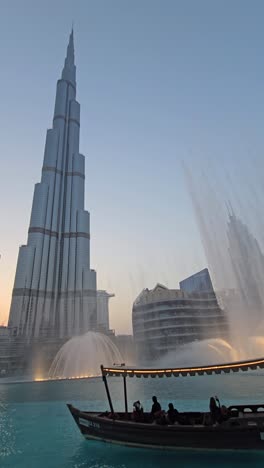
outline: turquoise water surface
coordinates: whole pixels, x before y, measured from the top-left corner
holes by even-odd
[[[84,380],[47,382],[0,383],[0,467],[26,468],[30,467],[43,468],[64,467],[117,468],[178,466],[183,467],[242,467],[251,465],[251,467],[264,467],[264,453],[226,452],[169,452],[154,450],[125,448],[108,444],[87,441],[83,439],[65,404],[70,402],[84,409],[99,410],[108,409],[103,384],[100,378]],[[171,400],[180,411],[187,409],[207,410],[209,397],[217,394],[224,404],[251,402],[264,403],[264,373],[260,372],[246,373],[214,376],[154,379],[128,379],[128,393],[130,404],[137,399],[141,400],[146,411],[150,408],[152,395],[156,393],[165,409]],[[109,382],[115,409],[123,410],[123,388],[122,381],[113,377]]]

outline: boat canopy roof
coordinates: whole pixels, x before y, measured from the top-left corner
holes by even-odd
[[[260,359],[255,359],[210,365],[168,368],[159,369],[149,368],[141,368],[127,367],[123,365],[113,365],[113,367],[107,367],[101,366],[102,376],[120,376],[127,377],[125,376],[133,377],[135,376],[139,378],[142,377],[146,378],[149,377],[172,377],[170,376],[179,377],[202,375],[206,374],[208,375],[226,373],[242,371],[255,370],[259,368],[264,368],[264,358],[258,358]]]

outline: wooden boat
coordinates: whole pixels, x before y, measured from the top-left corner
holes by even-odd
[[[75,421],[85,438],[120,444],[135,447],[171,449],[183,449],[260,450],[264,450],[264,404],[233,405],[228,408],[228,418],[220,423],[212,424],[210,413],[194,412],[187,412],[181,413],[181,423],[161,425],[151,419],[148,414],[144,414],[143,419],[138,422],[133,421],[132,413],[128,412],[126,378],[131,377],[156,377],[187,376],[244,371],[264,368],[264,359],[244,361],[208,366],[168,369],[136,369],[121,367],[105,368],[101,366],[102,375],[110,408],[110,412],[101,412],[82,411],[69,404],[67,405]],[[123,376],[125,408],[124,412],[115,413],[107,381],[107,376]]]

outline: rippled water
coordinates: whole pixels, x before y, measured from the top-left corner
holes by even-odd
[[[108,468],[113,467],[118,468],[175,466],[186,467],[239,467],[243,466],[264,467],[264,453],[250,453],[230,452],[226,453],[212,452],[169,452],[153,450],[125,448],[96,442],[90,442],[83,439],[66,406],[66,402],[71,402],[85,409],[107,409],[104,387],[100,378],[78,381],[66,381],[0,384],[0,467],[29,468],[78,467]],[[150,408],[152,395],[157,394],[164,408],[172,400],[179,410],[190,409],[207,410],[209,397],[217,394],[224,404],[250,401],[259,403],[264,401],[264,372],[242,374],[164,379],[128,379],[128,394],[130,403],[139,398],[146,409]],[[123,390],[122,381],[118,379],[109,379],[110,386],[115,408],[119,410],[123,409]]]

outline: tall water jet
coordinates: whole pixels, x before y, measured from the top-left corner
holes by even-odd
[[[101,333],[89,331],[83,335],[73,337],[62,346],[56,355],[49,370],[49,378],[54,379],[90,377],[100,375],[100,365],[102,364],[110,366],[115,363],[121,363],[123,360],[121,355],[117,347],[108,336]]]
[[[247,181],[240,181],[236,187],[235,178],[222,177],[220,167],[213,173],[194,171],[185,167],[186,179],[193,204],[204,248],[216,293],[220,306],[227,311],[230,325],[230,338],[233,348],[239,350],[239,355],[245,357],[252,357],[252,342],[255,342],[254,351],[263,350],[260,341],[256,337],[262,333],[264,328],[264,291],[263,287],[264,275],[263,210],[263,199],[260,188],[252,174],[248,171]]]

